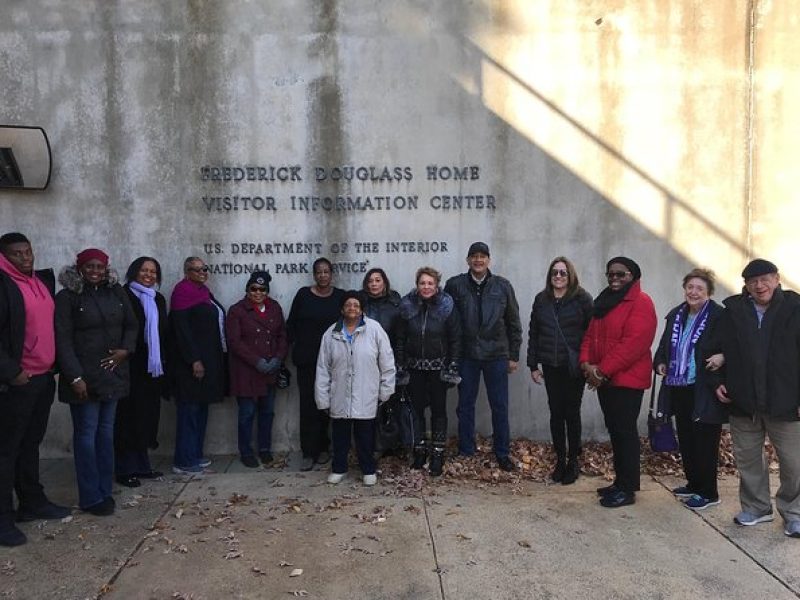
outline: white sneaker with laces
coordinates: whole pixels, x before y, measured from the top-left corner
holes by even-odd
[[[345,475],[344,473],[330,473],[327,479],[327,482],[331,484],[338,484],[344,479]]]
[[[377,481],[377,476],[378,475],[374,474],[363,475],[363,484],[366,486],[372,486],[376,485]]]

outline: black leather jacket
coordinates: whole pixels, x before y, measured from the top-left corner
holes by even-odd
[[[400,305],[401,299],[399,293],[392,290],[387,294],[380,297],[372,297],[365,293],[365,307],[364,314],[368,317],[378,321],[389,337],[393,350],[396,346],[397,329],[400,319]]]
[[[508,280],[489,272],[482,285],[478,286],[468,272],[449,279],[444,290],[453,297],[461,320],[462,340],[465,357],[476,360],[489,360],[506,359],[518,362],[522,336],[522,329],[519,314],[519,307],[512,286]]]

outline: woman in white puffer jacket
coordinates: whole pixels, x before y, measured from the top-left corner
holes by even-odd
[[[315,396],[317,408],[329,411],[332,425],[333,451],[332,471],[328,478],[328,483],[340,483],[347,471],[347,461],[351,440],[353,436],[365,486],[376,484],[374,452],[374,422],[379,402],[387,401],[395,390],[395,366],[393,352],[387,335],[379,323],[363,315],[363,301],[360,292],[350,291],[345,294],[342,309],[342,318],[329,328],[323,336],[317,362]]]

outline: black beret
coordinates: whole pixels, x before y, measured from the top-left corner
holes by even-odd
[[[753,260],[746,266],[742,272],[742,277],[746,280],[750,278],[773,273],[778,274],[778,267],[773,263],[767,260],[758,258]]]

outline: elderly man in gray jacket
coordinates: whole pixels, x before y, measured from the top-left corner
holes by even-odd
[[[385,402],[393,394],[395,386],[395,362],[388,336],[379,323],[363,315],[363,298],[359,292],[351,291],[345,294],[342,309],[342,318],[329,328],[323,336],[317,363],[315,393],[317,408],[331,412],[333,450],[332,471],[328,478],[329,483],[338,484],[346,474],[351,437],[354,437],[357,454],[365,485],[374,485],[376,481],[374,453],[374,422],[379,402]]]

